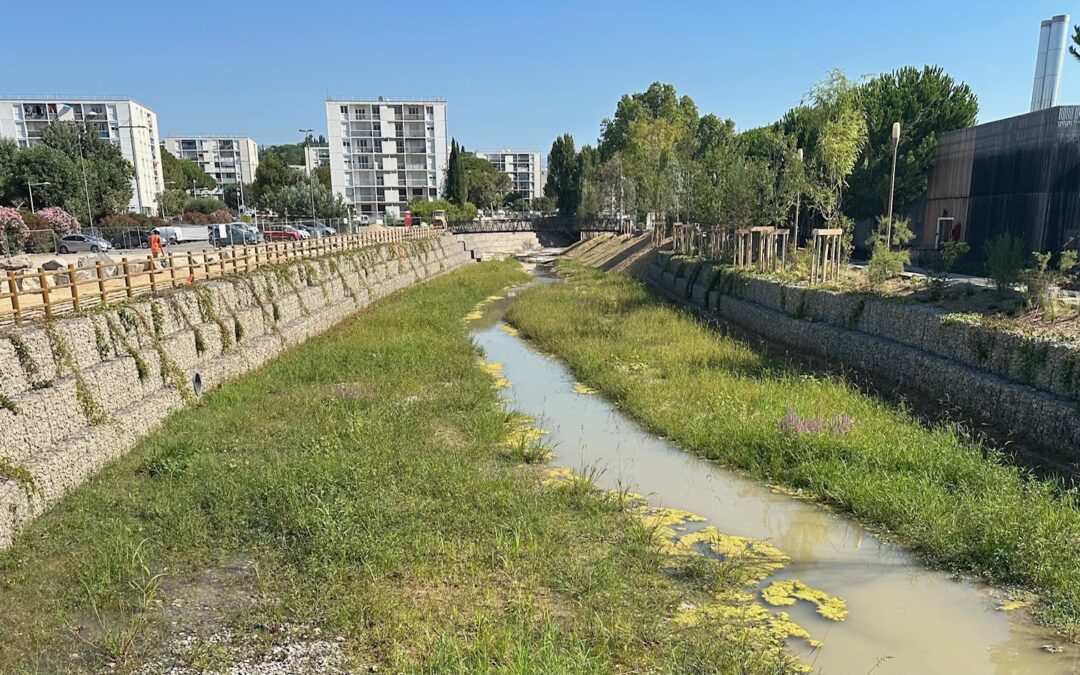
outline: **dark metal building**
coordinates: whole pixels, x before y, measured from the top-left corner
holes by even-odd
[[[1021,238],[1029,251],[1059,251],[1063,248],[1076,248],[1080,225],[1080,106],[1063,106],[1045,109],[944,134],[939,140],[934,168],[930,175],[923,222],[918,242],[921,248],[935,248],[957,234],[971,246],[971,259],[985,259],[984,243],[1006,232]]]

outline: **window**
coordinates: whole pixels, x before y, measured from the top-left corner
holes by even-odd
[[[348,114],[348,106],[342,105],[339,110],[341,115],[347,118]]]

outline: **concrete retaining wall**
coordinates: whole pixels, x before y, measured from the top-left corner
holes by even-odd
[[[740,275],[720,266],[677,258],[660,252],[645,271],[645,282],[670,296],[762,336],[800,351],[823,357],[906,386],[936,400],[946,399],[972,416],[1013,431],[1035,445],[1070,458],[1080,458],[1080,351],[1073,344],[1033,337],[984,326],[936,308],[887,301],[873,297],[802,288]]]
[[[467,264],[471,259],[459,238],[447,237],[352,251],[292,265],[261,269],[253,273],[181,288],[162,296],[142,298],[0,335],[0,547],[7,547],[24,524],[98,470],[104,463],[123,454],[170,413],[194,400],[193,381],[198,373],[203,389],[214,387],[269,360],[288,347],[324,331],[375,300],[420,281]]]

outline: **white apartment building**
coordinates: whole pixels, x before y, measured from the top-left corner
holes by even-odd
[[[248,185],[253,182],[259,162],[258,146],[252,138],[239,136],[169,136],[163,139],[165,147],[169,152],[178,158],[194,161],[210,176],[217,182],[218,186],[211,194],[223,195],[223,185],[240,182]],[[169,186],[178,189],[185,189],[191,186]]]
[[[541,152],[502,150],[500,151],[475,151],[476,156],[486,159],[499,170],[510,176],[512,183],[512,191],[522,194],[529,200],[543,195],[545,177],[541,164]]]
[[[318,167],[330,167],[330,150],[328,146],[321,146],[309,145],[305,147],[305,163],[304,170],[307,175],[311,175]]]
[[[412,201],[437,199],[445,176],[449,153],[446,120],[446,101],[439,99],[416,100],[388,99],[327,99],[326,106],[332,188],[351,206],[355,215],[401,215]]]
[[[158,212],[157,195],[164,191],[164,181],[159,154],[159,136],[156,113],[134,100],[109,98],[77,99],[18,97],[14,98],[0,98],[0,137],[15,139],[21,147],[31,147],[40,141],[42,132],[47,125],[54,122],[66,122],[86,127],[117,146],[123,155],[134,167],[133,196],[128,206],[130,211],[153,215]]]

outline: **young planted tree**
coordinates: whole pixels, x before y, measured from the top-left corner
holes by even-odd
[[[805,152],[806,181],[804,188],[809,204],[828,228],[845,229],[844,248],[850,255],[853,223],[842,211],[844,193],[848,180],[866,142],[867,125],[857,97],[857,86],[839,70],[833,70],[827,79],[811,88],[809,105],[803,105],[787,113],[781,123],[781,128],[795,137]]]

